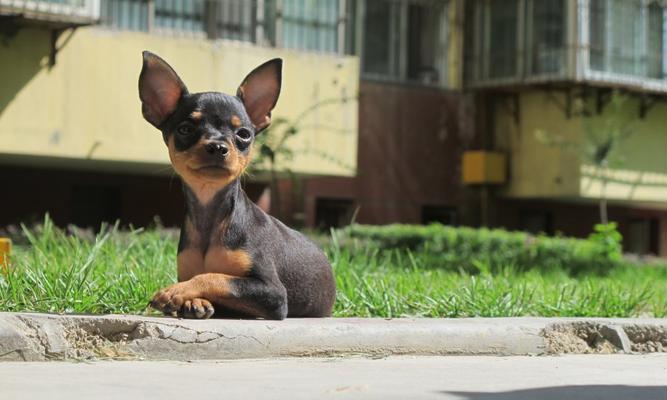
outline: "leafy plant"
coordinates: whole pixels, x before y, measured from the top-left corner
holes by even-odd
[[[602,252],[602,256],[614,262],[618,262],[621,261],[623,255],[622,248],[622,236],[618,230],[615,222],[605,224],[596,224],[594,228],[594,233],[589,236],[589,240],[599,244]]]
[[[292,120],[284,118],[276,118],[266,130],[257,137],[255,145],[256,155],[249,169],[250,174],[256,174],[267,165],[270,178],[271,200],[271,209],[274,216],[281,218],[282,214],[280,207],[280,192],[277,186],[280,173],[285,173],[293,177],[293,173],[288,164],[293,160],[296,153],[311,153],[331,162],[350,168],[328,153],[307,148],[294,149],[290,140],[304,130],[311,129],[323,129],[336,132],[335,128],[319,125],[306,125],[307,118],[314,112],[322,108],[340,104],[344,104],[355,99],[350,97],[341,97],[322,100],[309,107]]]
[[[433,268],[471,272],[483,272],[479,266],[483,265],[493,273],[510,265],[520,271],[535,269],[546,271],[553,270],[562,270],[572,274],[589,273],[605,273],[618,264],[621,260],[621,238],[614,224],[597,226],[597,233],[586,239],[579,239],[564,237],[533,236],[522,232],[510,232],[499,229],[476,229],[464,227],[455,227],[433,224],[427,226],[405,225],[396,224],[383,226],[352,225],[341,231],[346,235],[359,241],[360,245],[371,245],[383,249],[405,249],[418,252],[425,258],[429,260],[428,265]]]

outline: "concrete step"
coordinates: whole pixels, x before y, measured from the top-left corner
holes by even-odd
[[[282,321],[248,320],[184,320],[167,317],[151,317],[128,315],[64,315],[25,313],[0,313],[0,361],[29,361],[83,359],[133,359],[185,361],[194,360],[361,355],[368,357],[383,357],[391,355],[527,355],[611,353],[642,353],[667,351],[667,319],[541,318],[472,318],[450,319],[410,318],[388,319],[368,318],[289,319]]]

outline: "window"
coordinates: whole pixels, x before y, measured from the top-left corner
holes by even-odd
[[[657,219],[652,219],[643,218],[641,219],[635,219],[629,222],[629,230],[627,240],[627,251],[634,254],[644,255],[647,254],[658,254],[659,240],[659,225]]]
[[[458,221],[458,213],[455,207],[438,206],[422,206],[421,219],[422,224],[427,224],[436,222],[445,225],[457,225]]]
[[[528,3],[532,9],[532,18],[528,21],[532,26],[530,30],[531,34],[530,39],[530,73],[534,75],[556,73],[561,72],[565,63],[566,55],[565,40],[566,42],[566,2],[563,0],[541,0]]]
[[[385,1],[371,1],[366,3],[366,16],[364,24],[365,29],[363,50],[364,54],[363,61],[363,71],[368,74],[374,74],[388,76],[394,76],[398,75],[398,38],[395,32],[399,31],[399,14],[398,3]]]
[[[255,25],[256,1],[242,0],[102,0],[101,11],[101,24],[115,29],[145,31],[150,31],[154,29],[163,32],[183,33],[206,36],[212,39],[221,38],[243,41],[254,41]],[[148,12],[153,9],[152,19]]]
[[[352,0],[156,0],[102,0],[101,24],[115,29],[145,31],[156,31],[199,36],[215,39],[221,38],[301,50],[334,53],[343,53],[346,47],[352,48],[350,39],[346,39],[346,32],[354,33],[354,26],[346,27],[347,16],[356,6],[357,1]]]
[[[524,209],[519,211],[519,230],[534,234],[543,234],[552,235],[554,234],[553,223],[553,216],[549,211],[538,210]]]
[[[478,79],[497,79],[520,78],[519,74],[525,70],[526,75],[542,75],[562,72],[566,57],[567,11],[567,0],[475,0],[466,5],[467,47],[468,58],[472,52],[473,62],[477,62],[484,67],[475,72]]]
[[[667,51],[665,48],[665,12],[662,6],[657,3],[652,3],[648,9],[648,44],[647,48],[648,66],[648,77],[659,79],[663,79],[667,72],[665,63],[663,61],[663,56]]]
[[[589,16],[590,68],[596,71],[624,75],[662,79],[665,75],[664,56],[665,52],[664,43],[664,8],[660,1],[630,0],[590,0]]]
[[[466,77],[474,81],[505,80],[518,77],[520,63],[519,52],[519,0],[473,0],[465,3],[466,9],[465,13],[467,30],[466,46],[464,50],[466,54],[467,66]]]
[[[605,50],[609,53],[605,68],[614,72],[637,75],[641,75],[641,31],[640,27],[641,9],[641,2],[636,0],[613,0],[607,3],[607,8],[609,8],[609,12],[606,19],[610,19],[609,40]]]
[[[282,47],[296,49],[337,53],[339,45],[338,41],[339,9],[339,0],[283,0],[275,3],[282,3],[280,42]]]
[[[467,63],[466,78],[476,81],[514,81],[526,78],[538,78],[551,75],[562,75],[566,73],[565,69],[567,54],[566,38],[567,32],[567,12],[568,0],[476,0],[467,4],[465,12],[466,38],[466,57]]]
[[[428,84],[433,84],[441,81],[439,61],[444,58],[445,42],[440,40],[440,24],[443,23],[442,19],[443,13],[441,9],[434,12],[434,5],[416,3],[408,5],[408,79]]]
[[[257,22],[256,20],[257,6],[254,1],[242,0],[228,0],[226,1],[212,1],[208,3],[209,9],[209,14],[213,16],[209,29],[209,36],[213,38],[221,38],[249,42],[256,42],[255,34]]]
[[[606,40],[606,28],[605,24],[606,16],[606,7],[605,9],[606,0],[590,0],[589,11],[589,29],[590,51],[589,55],[590,61],[590,68],[601,70],[605,64],[604,55],[604,51]]]
[[[551,79],[558,80],[597,81],[667,91],[667,84],[644,78],[663,80],[667,75],[666,54],[666,26],[665,9],[667,3],[662,0],[469,0],[465,3],[465,79],[474,86],[504,84],[511,84],[522,81],[535,82]]]
[[[161,29],[185,32],[196,32],[205,33],[204,17],[205,11],[205,0],[155,0],[155,27]]]
[[[100,15],[101,13],[101,24],[117,29],[139,31],[148,31],[148,0],[104,0],[101,4]]]
[[[8,23],[28,21],[30,26],[33,22],[48,22],[45,24],[55,28],[83,26],[95,23],[99,20],[100,16],[99,0],[0,0],[0,27],[4,27]]]
[[[496,78],[511,77],[517,75],[517,29],[518,5],[517,0],[495,0],[490,2],[489,7],[490,30],[486,34],[488,39],[489,47],[489,73],[492,78]]]
[[[445,81],[447,42],[447,30],[446,9],[447,1],[374,0],[365,2],[362,60],[363,73],[368,78],[389,79],[443,85]]]

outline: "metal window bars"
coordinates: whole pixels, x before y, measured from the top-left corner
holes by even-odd
[[[357,28],[357,32],[363,32],[354,44],[354,53],[360,55],[362,60],[362,74],[365,79],[406,82],[442,87],[447,86],[447,55],[449,48],[449,33],[448,6],[452,3],[447,0],[368,0],[355,2],[353,19],[362,25]]]
[[[667,92],[667,63],[666,30],[667,4],[661,0],[472,0],[467,3],[465,26],[466,24],[466,84],[471,87],[486,87],[536,83],[572,81],[585,81],[652,92]]]
[[[347,13],[346,0],[102,0],[102,24],[113,29],[138,30],[215,39],[224,39],[303,50],[344,54]]]
[[[0,0],[0,14],[5,15],[13,15],[20,16],[25,19],[28,19],[58,23],[59,22],[73,24],[87,24],[97,21],[100,15],[100,0]]]

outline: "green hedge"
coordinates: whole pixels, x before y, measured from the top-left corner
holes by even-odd
[[[425,226],[396,224],[383,226],[351,225],[343,230],[343,234],[358,241],[385,249],[396,248],[417,251],[428,260],[433,267],[469,271],[478,271],[485,268],[496,270],[510,266],[520,270],[536,268],[545,269],[561,269],[574,274],[584,272],[602,273],[618,264],[622,259],[621,238],[614,223],[607,225],[597,225],[593,234],[588,239],[579,239],[564,237],[535,236],[521,232],[513,232],[497,229],[454,227],[433,224]]]

